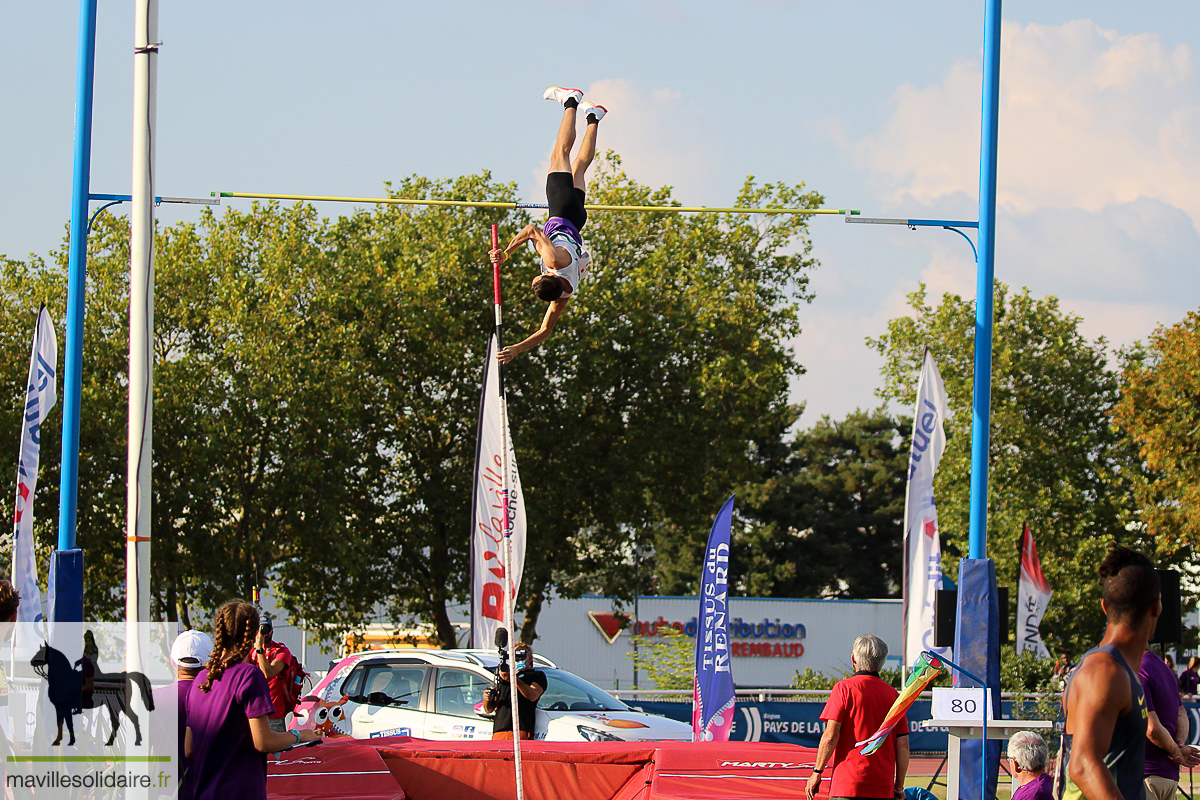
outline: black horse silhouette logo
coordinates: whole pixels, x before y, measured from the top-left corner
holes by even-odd
[[[69,735],[68,746],[76,744],[72,716],[82,713],[83,687],[82,659],[73,666],[66,655],[44,643],[30,662],[36,673],[47,680],[47,695],[56,711],[57,737],[52,745],[59,745],[62,737],[62,728],[65,721]],[[149,680],[140,672],[104,673],[97,670],[94,676],[94,690],[89,708],[105,707],[109,710],[112,732],[105,745],[111,747],[119,730],[119,714],[123,712],[133,724],[135,731],[135,745],[140,745],[142,741],[139,719],[129,703],[135,685],[140,689],[145,707],[152,711],[154,704]]]

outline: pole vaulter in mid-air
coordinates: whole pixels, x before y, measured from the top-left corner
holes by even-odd
[[[585,174],[595,156],[598,124],[606,112],[605,107],[582,101],[583,93],[579,89],[551,87],[544,92],[544,98],[560,102],[564,107],[564,113],[556,141],[546,184],[549,218],[543,229],[532,223],[520,231],[505,249],[494,248],[490,253],[491,262],[497,265],[503,262],[525,242],[532,241],[542,263],[540,274],[531,281],[534,294],[549,305],[539,329],[524,340],[500,350],[496,356],[501,363],[509,363],[521,352],[537,347],[547,339],[580,283],[590,261],[590,255],[585,251],[581,231],[588,217],[585,207]],[[572,163],[571,152],[576,138],[576,118],[579,110],[583,111],[587,125],[578,153]]]

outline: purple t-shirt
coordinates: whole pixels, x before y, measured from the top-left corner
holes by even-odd
[[[1200,674],[1190,668],[1183,671],[1179,678],[1179,684],[1181,692],[1185,694],[1196,694],[1198,686],[1200,688]]]
[[[1147,650],[1143,655],[1138,674],[1144,689],[1147,711],[1155,712],[1163,728],[1173,737],[1178,725],[1178,715],[1181,704],[1178,682],[1173,670],[1164,663],[1162,658]],[[1145,775],[1152,775],[1178,781],[1179,767],[1171,762],[1166,752],[1147,739],[1145,750]]]
[[[1012,796],[1012,800],[1053,800],[1053,781],[1052,776],[1044,772],[1016,789]]]
[[[208,692],[201,692],[199,687],[207,680],[208,670],[202,670],[196,678],[187,697],[187,726],[192,732],[192,757],[185,782],[196,800],[264,800],[266,796],[267,757],[254,747],[248,719],[269,716],[274,710],[266,680],[258,666],[242,662],[232,665],[213,683]]]
[[[175,702],[177,706],[177,720],[178,730],[177,753],[180,775],[186,775],[189,761],[183,756],[186,725],[186,702],[194,679],[189,678],[154,689],[153,696],[156,708],[165,707],[166,703]],[[187,798],[186,794],[181,793],[180,798]]]

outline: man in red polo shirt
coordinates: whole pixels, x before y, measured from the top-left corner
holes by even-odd
[[[870,756],[864,756],[855,745],[874,734],[897,698],[898,692],[878,676],[887,656],[887,645],[876,635],[863,635],[855,640],[852,651],[853,676],[836,683],[820,718],[827,723],[819,745],[813,772],[806,786],[806,795],[811,800],[818,792],[822,775],[827,766],[833,767],[829,793],[831,798],[855,798],[859,800],[892,800],[902,797],[909,760],[908,723],[906,717],[891,733],[891,740]]]
[[[255,646],[247,657],[247,662],[257,665],[266,677],[272,702],[275,708],[274,712],[268,715],[268,722],[271,730],[280,733],[287,732],[287,714],[292,712],[293,708],[289,704],[284,672],[289,662],[284,658],[291,659],[290,650],[282,643],[273,640],[273,621],[269,614],[263,613]]]

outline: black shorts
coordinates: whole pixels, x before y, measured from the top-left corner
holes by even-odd
[[[549,216],[565,218],[574,224],[577,228],[582,229],[587,220],[587,213],[584,207],[585,193],[574,186],[572,173],[566,172],[550,172],[547,177],[546,186],[546,191],[549,210]]]

